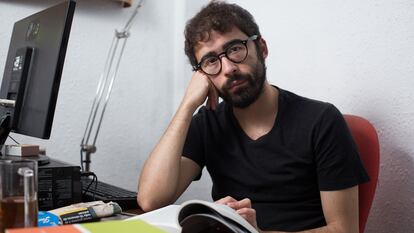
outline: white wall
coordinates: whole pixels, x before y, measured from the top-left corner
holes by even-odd
[[[271,83],[305,96],[334,103],[342,112],[360,115],[370,120],[378,130],[381,146],[381,165],[379,186],[368,223],[366,232],[412,232],[414,211],[414,145],[414,124],[411,117],[414,113],[413,101],[414,45],[414,3],[409,0],[386,0],[347,1],[331,0],[295,1],[235,0],[254,15],[269,46],[268,77]],[[190,68],[183,52],[183,25],[206,1],[178,0],[174,1],[146,0],[131,30],[131,34],[97,144],[98,151],[93,157],[92,170],[96,172],[100,179],[131,189],[136,189],[137,175],[146,157],[165,129],[181,98],[191,74]],[[38,143],[46,147],[49,156],[75,164],[79,164],[79,146],[97,84],[115,28],[120,29],[128,18],[133,8],[122,9],[116,3],[106,0],[79,1],[72,28],[51,138],[49,141],[14,135],[21,142]],[[59,1],[55,0],[0,1],[0,72],[3,72],[13,22]],[[210,199],[210,180],[205,174],[202,181],[194,183],[178,202],[193,198]]]
[[[414,133],[413,115],[414,85],[414,2],[409,0],[367,0],[363,1],[353,0],[274,1],[262,0],[251,1],[247,0],[231,0],[247,9],[254,15],[263,35],[267,42],[270,52],[267,62],[268,70],[268,78],[271,83],[305,96],[334,103],[343,113],[360,115],[371,121],[378,131],[381,148],[381,163],[379,183],[374,202],[367,225],[366,232],[376,233],[397,232],[404,233],[413,231],[414,219]],[[206,196],[206,192],[198,194]]]
[[[97,143],[97,151],[92,158],[91,170],[95,172],[100,180],[106,181],[136,191],[138,173],[144,161],[166,126],[172,113],[173,78],[174,70],[172,55],[174,50],[173,42],[175,37],[173,22],[174,16],[174,1],[146,0],[131,29],[131,35],[128,40],[118,75],[106,113]],[[50,157],[79,165],[79,153],[81,140],[97,86],[114,33],[114,29],[122,29],[134,8],[122,8],[115,1],[103,0],[78,1],[73,23],[61,83],[52,132],[50,140],[41,140],[13,134],[20,143],[37,143],[45,147]],[[14,22],[60,1],[56,0],[22,0],[18,1],[0,1],[0,68],[2,77],[11,34]]]

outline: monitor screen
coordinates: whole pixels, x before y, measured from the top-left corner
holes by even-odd
[[[13,132],[29,136],[46,139],[50,137],[53,119],[64,62],[72,21],[76,4],[74,0],[68,0],[40,12],[36,13],[16,22],[14,26],[1,85],[0,95],[0,99],[7,99],[15,101],[15,108],[0,106],[0,116],[3,120],[8,115],[8,122],[2,124],[2,132],[5,125]]]

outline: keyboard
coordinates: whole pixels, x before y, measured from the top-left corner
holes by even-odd
[[[137,202],[137,193],[132,191],[127,190],[104,182],[98,181],[98,184],[90,178],[86,177],[81,177],[82,189],[82,201],[95,201],[100,200],[106,202],[112,201],[117,203],[121,206],[122,210],[137,209],[139,208]]]

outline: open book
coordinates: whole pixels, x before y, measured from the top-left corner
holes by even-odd
[[[139,219],[164,230],[171,233],[200,233],[204,232],[237,233],[257,233],[259,232],[233,209],[225,205],[199,200],[191,200],[185,202],[180,205],[171,205],[127,219],[130,220],[134,220]]]

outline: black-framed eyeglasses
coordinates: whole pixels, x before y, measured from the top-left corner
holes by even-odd
[[[216,75],[220,73],[222,68],[222,63],[221,59],[223,55],[228,59],[234,63],[241,63],[247,58],[248,52],[247,41],[253,41],[259,38],[259,35],[254,35],[244,40],[236,40],[230,43],[227,47],[222,53],[215,55],[210,55],[203,57],[199,63],[193,67],[193,71],[202,70],[205,74],[210,75]]]

